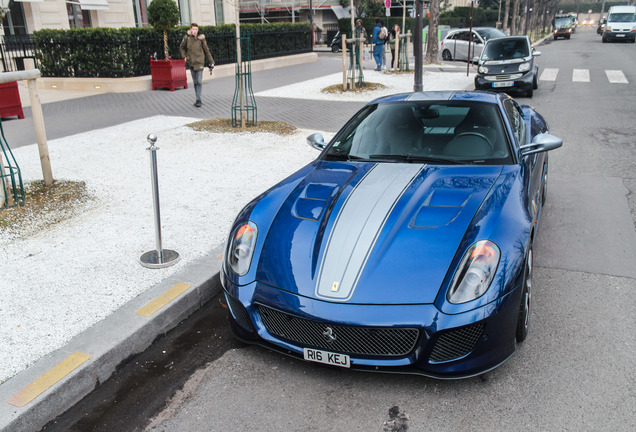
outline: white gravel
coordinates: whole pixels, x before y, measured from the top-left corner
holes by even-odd
[[[0,231],[0,297],[0,384],[44,356],[61,347],[73,337],[105,317],[152,286],[224,242],[230,225],[238,211],[255,196],[316,157],[318,153],[305,144],[305,136],[317,131],[300,130],[292,136],[283,137],[271,134],[241,133],[218,134],[194,131],[183,125],[197,120],[191,118],[158,116],[49,141],[52,170],[55,178],[86,182],[94,199],[78,206],[72,216],[47,228],[16,237],[14,233]],[[321,94],[320,89],[339,82],[337,74],[263,92],[258,96],[301,97],[313,99],[368,100],[378,96],[412,90],[414,75],[394,75],[365,71],[366,81],[384,83],[389,88],[379,92],[341,96]],[[164,247],[178,251],[182,258],[175,266],[158,270],[146,269],[139,264],[140,255],[155,248],[147,133],[157,133],[159,184]],[[472,80],[464,74],[426,72],[423,81],[425,90],[458,90],[467,88]],[[34,144],[13,150],[25,182],[41,179],[41,170],[37,148]]]

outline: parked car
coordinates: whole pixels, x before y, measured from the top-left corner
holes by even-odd
[[[487,90],[511,92],[525,92],[528,97],[532,97],[534,90],[538,88],[538,66],[535,60],[541,53],[533,48],[529,38],[525,36],[509,36],[509,37],[493,39],[487,42],[478,63],[478,71],[475,77],[475,88],[479,90]]]
[[[605,43],[609,41],[616,41],[621,40],[636,43],[636,6],[612,6],[609,10],[606,24],[602,34],[602,42]]]
[[[230,327],[237,338],[301,359],[338,367],[385,372],[413,373],[443,378],[470,377],[495,368],[508,359],[528,334],[531,300],[534,243],[547,192],[548,150],[562,146],[562,140],[549,134],[546,120],[529,106],[521,106],[509,96],[490,92],[449,92],[396,94],[368,102],[327,144],[319,133],[308,136],[308,143],[321,152],[317,159],[253,200],[238,215],[231,228],[220,275],[229,312]]]
[[[440,44],[440,50],[441,56],[443,61],[461,60],[468,61],[469,57],[469,44],[470,46],[470,58],[479,57],[486,41],[493,38],[504,37],[507,35],[501,31],[495,28],[484,27],[482,28],[473,28],[472,35],[472,43],[469,43],[471,33],[469,29],[458,29],[449,32]]]

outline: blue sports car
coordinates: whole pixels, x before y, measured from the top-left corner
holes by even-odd
[[[533,245],[547,191],[548,151],[562,146],[562,140],[548,133],[548,125],[541,115],[505,94],[478,92],[426,92],[388,96],[368,103],[326,144],[319,133],[308,137],[309,144],[322,152],[318,158],[249,203],[237,216],[228,239],[221,275],[234,336],[309,361],[362,370],[419,374],[441,378],[471,377],[495,368],[511,356],[527,335],[532,285]]]

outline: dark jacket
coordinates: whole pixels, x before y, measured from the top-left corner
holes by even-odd
[[[195,70],[202,70],[205,65],[205,60],[207,59],[210,65],[214,65],[214,61],[205,40],[205,36],[199,33],[196,37],[188,30],[180,45],[181,56],[186,59],[186,66]]]

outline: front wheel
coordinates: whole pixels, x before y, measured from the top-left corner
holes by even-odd
[[[538,89],[538,80],[536,76],[536,74],[533,79],[533,89]]]
[[[606,43],[607,41],[607,40],[603,35],[602,39],[602,43]]]
[[[533,97],[533,93],[534,91],[535,90],[531,89],[526,92],[526,96],[529,98],[532,98]]]
[[[338,53],[340,50],[337,44],[333,44],[331,48],[332,48],[332,52],[334,53]]]
[[[442,54],[442,59],[445,61],[452,61],[452,56],[449,50],[444,50]]]
[[[528,334],[530,314],[532,287],[533,252],[532,244],[530,246],[525,265],[522,292],[515,336],[517,343],[523,342],[526,338]]]

